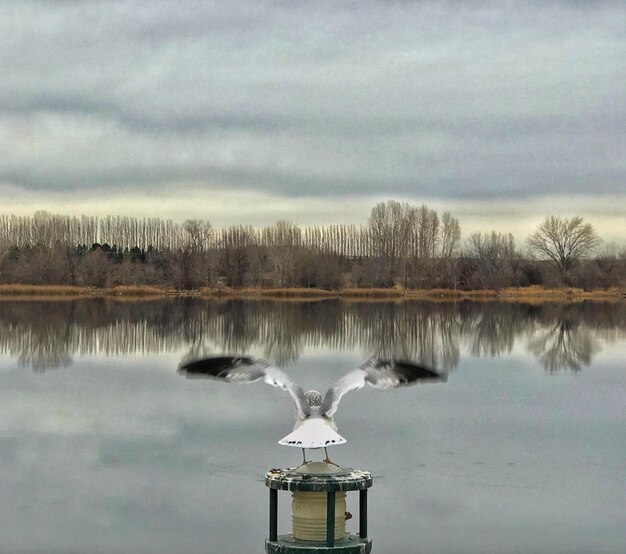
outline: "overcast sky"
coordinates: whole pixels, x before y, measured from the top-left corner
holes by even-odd
[[[521,240],[548,214],[584,216],[606,240],[626,244],[626,1],[499,2],[457,1],[334,1],[140,2],[18,1],[0,4],[0,212],[27,214],[39,209],[63,213],[147,215],[179,220],[198,216],[220,226],[238,223],[260,225],[286,218],[298,224],[365,223],[372,205],[381,200],[394,199],[448,211],[460,219],[465,236],[475,230],[511,231]]]

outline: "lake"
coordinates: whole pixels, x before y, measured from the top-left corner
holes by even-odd
[[[369,529],[374,551],[386,554],[424,553],[624,553],[626,545],[626,303],[520,304],[516,303],[354,302],[328,300],[311,302],[163,300],[129,302],[89,298],[81,301],[0,301],[0,552],[10,554],[262,553],[267,532],[268,494],[263,479],[268,468],[298,466],[302,452],[275,444],[293,427],[293,405],[288,395],[264,384],[238,385],[183,378],[176,369],[182,359],[221,354],[248,354],[271,360],[304,387],[325,391],[334,381],[370,357],[397,358],[431,366],[447,373],[447,382],[380,391],[367,387],[344,397],[335,419],[348,444],[328,450],[332,459],[345,466],[371,471],[375,480],[369,495]],[[280,492],[280,533],[289,531],[289,495]],[[349,529],[357,529],[358,496],[348,493]]]

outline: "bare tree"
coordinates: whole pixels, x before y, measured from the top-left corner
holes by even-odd
[[[491,233],[475,233],[470,236],[467,243],[467,249],[470,256],[474,259],[477,266],[480,283],[483,288],[500,288],[507,280],[510,263],[515,253],[514,239],[511,233],[506,235],[492,231]]]
[[[406,289],[408,285],[408,277],[409,269],[414,284],[421,288],[431,285],[436,250],[440,237],[440,220],[436,211],[428,208],[425,204],[418,208],[410,207],[407,214],[407,219],[409,227],[408,245],[406,254],[408,258],[405,264],[404,285]]]
[[[442,225],[441,230],[440,253],[443,258],[449,258],[457,254],[460,246],[461,236],[461,230],[459,221],[448,212],[443,212],[441,220]]]
[[[170,261],[174,263],[171,269],[171,275],[174,285],[178,288],[190,290],[208,282],[209,275],[207,250],[214,245],[214,234],[211,224],[198,219],[184,221],[182,227],[173,225],[171,231],[178,236],[172,242],[177,246]]]
[[[251,263],[251,258],[250,253],[253,247],[254,239],[254,230],[249,227],[238,226],[238,227],[233,226],[224,231],[219,242],[220,246],[219,255],[217,266],[218,272],[225,283],[230,286],[236,287],[240,287],[244,285]]]
[[[268,229],[268,245],[269,247],[268,256],[273,265],[275,284],[279,286],[293,286],[295,279],[295,273],[297,261],[297,255],[301,248],[302,242],[301,229],[291,222],[282,220],[277,222],[275,226]]]
[[[84,284],[101,288],[106,285],[109,277],[110,267],[106,256],[101,247],[97,246],[96,248],[84,255],[79,265],[78,270],[81,279]]]
[[[406,261],[412,225],[415,220],[415,214],[412,208],[406,203],[401,203],[391,200],[392,201],[378,203],[372,210],[368,223],[371,238],[372,254],[377,257],[379,264],[379,269],[376,281],[380,285],[391,285],[397,275],[398,266],[401,261]]]
[[[5,264],[8,259],[8,256],[11,249],[10,243],[3,239],[2,235],[0,235],[0,283],[4,281]]]
[[[443,284],[447,286],[451,286],[456,290],[458,283],[458,278],[457,271],[459,263],[459,251],[461,243],[461,230],[459,221],[448,212],[444,212],[441,219],[440,254],[439,263],[440,277]]]
[[[183,225],[183,229],[187,235],[186,236],[186,246],[190,247],[193,251],[202,251],[207,249],[212,246],[213,238],[213,229],[209,221],[205,222],[199,219],[194,219],[192,220],[186,220]]]
[[[548,216],[532,235],[528,236],[527,243],[531,250],[550,259],[555,264],[562,274],[566,274],[572,267],[574,263],[590,254],[601,242],[591,224],[583,223],[583,218],[578,216],[571,218],[572,219]]]

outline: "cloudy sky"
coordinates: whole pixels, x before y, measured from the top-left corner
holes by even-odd
[[[179,220],[198,216],[220,226],[239,223],[261,225],[285,218],[299,224],[364,223],[374,203],[391,198],[450,212],[459,218],[465,235],[475,230],[511,231],[522,240],[547,214],[582,215],[609,241],[626,244],[626,3],[618,1],[360,1],[356,2],[240,0],[236,2],[29,1],[2,2],[0,12],[0,213],[29,214],[38,209],[62,213],[148,215]]]

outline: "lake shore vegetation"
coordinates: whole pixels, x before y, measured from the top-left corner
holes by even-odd
[[[102,295],[131,298],[172,295],[308,298],[341,297],[358,299],[417,298],[447,299],[478,298],[519,298],[620,297],[626,286],[626,250],[604,245],[592,226],[579,217],[565,218],[548,216],[520,247],[511,235],[489,231],[473,233],[462,239],[460,222],[448,212],[440,214],[426,206],[416,206],[392,201],[377,203],[365,225],[333,225],[325,227],[299,227],[285,220],[260,229],[241,225],[215,230],[208,220],[188,220],[181,224],[155,218],[69,216],[39,212],[29,216],[0,215],[0,296],[33,296]]]
[[[525,287],[509,287],[498,290],[407,289],[397,288],[342,288],[331,290],[315,288],[269,288],[247,287],[234,289],[227,287],[201,287],[197,289],[185,290],[168,287],[138,285],[106,287],[41,285],[4,284],[0,286],[0,300],[74,300],[84,298],[104,297],[119,300],[147,300],[168,297],[190,297],[206,299],[288,300],[305,301],[337,298],[349,301],[406,300],[453,301],[488,301],[559,302],[589,300],[607,301],[626,300],[626,288],[614,287],[603,289],[587,290],[569,287],[547,289],[537,285]]]

